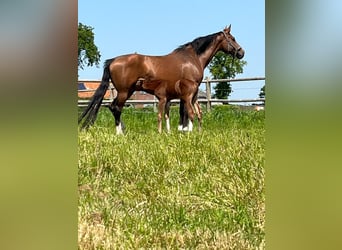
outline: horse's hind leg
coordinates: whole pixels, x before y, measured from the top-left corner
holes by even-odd
[[[115,120],[116,132],[117,135],[122,134],[123,134],[123,128],[120,118],[121,120],[121,114],[123,106],[124,105],[120,106],[119,105],[118,97],[116,97],[113,102],[109,105],[109,108],[113,115]]]
[[[124,92],[120,92],[114,100],[110,105],[109,108],[113,115],[115,119],[116,130],[116,134],[119,135],[119,134],[123,134],[123,126],[121,120],[121,115],[123,107],[126,101],[132,93]]]

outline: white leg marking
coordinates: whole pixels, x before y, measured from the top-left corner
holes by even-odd
[[[182,125],[178,125],[178,131],[183,131],[183,126]]]
[[[166,120],[166,126],[167,132],[170,132],[170,121],[168,117]]]
[[[192,124],[191,120],[188,121],[188,126],[183,128],[184,133],[185,132],[189,132],[193,130],[193,122]]]
[[[118,135],[123,134],[121,123],[120,121],[119,125],[116,126],[116,134]]]
[[[188,124],[189,128],[189,131],[192,131],[193,129],[193,124],[191,120],[189,120],[189,126]]]

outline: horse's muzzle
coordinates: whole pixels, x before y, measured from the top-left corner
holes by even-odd
[[[245,52],[241,47],[237,50],[236,55],[236,56],[238,59],[242,59],[244,56]]]

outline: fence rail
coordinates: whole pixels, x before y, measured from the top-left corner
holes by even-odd
[[[201,82],[203,83],[208,82],[212,83],[210,82],[235,82],[250,81],[265,80],[265,77],[250,77],[248,78],[244,78],[228,79],[206,79]]]
[[[216,103],[240,103],[259,102],[264,103],[266,99],[262,98],[258,98],[260,99],[235,99],[230,100],[226,99],[198,99],[198,102],[202,103],[206,103],[210,102],[211,104]],[[157,104],[159,100],[155,99],[150,99],[152,100],[128,100],[127,99],[126,104]],[[91,100],[78,100],[78,106],[80,107],[84,107],[88,105],[90,101]],[[110,99],[104,99],[101,105],[106,106],[107,106],[114,100]],[[180,101],[179,99],[175,99],[170,101],[172,102],[170,103],[177,103],[177,105]]]
[[[206,99],[200,98],[197,100],[201,103],[205,103],[208,111],[211,109],[212,104],[217,103],[254,103],[258,103],[265,104],[265,98],[249,99],[217,99],[211,98],[211,83],[226,82],[239,82],[256,81],[265,80],[265,77],[252,77],[248,78],[226,79],[206,79],[201,82],[205,84],[206,88],[205,92],[206,92]],[[127,100],[125,104],[151,104],[155,105],[159,102],[156,98],[148,100]],[[78,106],[81,107],[87,106],[90,100],[84,100],[80,99],[82,100],[78,100]],[[108,106],[113,100],[113,94],[111,94],[111,99],[104,99],[101,105]],[[95,92],[96,89],[87,89],[85,90],[78,90],[78,92]],[[179,103],[179,98],[171,101],[173,103]],[[109,90],[113,91],[113,86],[112,88],[110,84]],[[82,83],[82,80],[77,81]]]

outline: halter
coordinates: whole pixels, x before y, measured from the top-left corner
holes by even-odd
[[[235,49],[235,52],[233,56],[233,61],[235,58],[237,53],[241,48],[242,47],[238,47],[237,50],[232,44],[230,41],[230,40],[227,35],[226,35],[224,31],[221,32],[224,34],[224,35],[226,39],[228,44],[227,49],[228,51],[229,49],[229,45]]]
[[[236,55],[237,55],[237,53],[241,48],[242,47],[238,47],[237,49],[233,46],[228,37],[223,30],[222,32],[224,35],[227,41],[227,50],[229,50],[229,45],[235,49],[235,52],[232,57],[233,57],[232,61],[231,62],[231,67],[233,68],[234,63]]]

